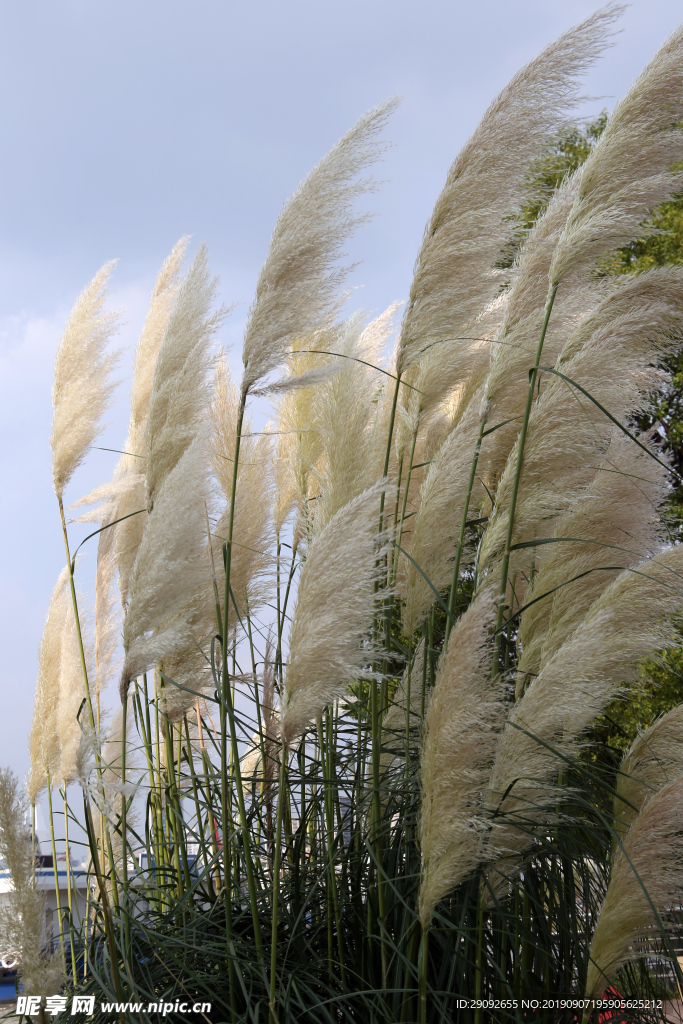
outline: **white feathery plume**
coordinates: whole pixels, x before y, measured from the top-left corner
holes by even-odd
[[[148,311],[135,351],[130,403],[131,407],[128,435],[123,447],[124,452],[117,465],[112,479],[72,504],[71,508],[93,505],[98,506],[77,517],[77,522],[90,522],[109,523],[146,508],[147,427],[155,366],[180,280],[180,273],[188,239],[182,237],[168,256],[157,276]],[[142,536],[146,519],[145,515],[134,515],[117,524],[114,531],[122,601],[125,607],[127,599],[129,574]]]
[[[490,593],[480,595],[461,618],[451,632],[446,650],[442,654],[426,718],[421,753],[422,800],[419,826],[422,863],[422,874],[418,908],[423,927],[427,927],[438,902],[475,870],[483,856],[490,822],[482,807],[482,799],[492,766],[505,706],[505,687],[499,678],[492,679],[490,634],[495,616],[495,601]]]
[[[451,580],[453,558],[458,536],[469,476],[479,434],[482,411],[478,401],[472,401],[457,429],[450,434],[432,460],[420,492],[420,503],[414,521],[410,551],[410,560],[405,560],[403,592],[405,596],[403,615],[404,628],[409,635],[418,625],[435,600],[434,589],[440,593]],[[472,517],[476,518],[476,510],[484,499],[485,491],[480,481],[475,479],[470,506]],[[468,565],[469,552],[465,552],[462,564]]]
[[[582,622],[548,661],[513,708],[500,741],[490,784],[489,805],[502,825],[491,835],[490,860],[504,856],[503,871],[518,871],[524,853],[533,843],[533,831],[528,824],[545,820],[558,798],[556,779],[564,758],[573,756],[583,735],[609,702],[639,679],[637,662],[663,646],[674,644],[677,635],[670,618],[683,606],[683,546],[672,548],[621,573],[596,600]]]
[[[4,893],[0,906],[0,946],[4,952],[14,953],[18,959],[17,972],[25,994],[47,997],[60,990],[63,980],[61,955],[59,951],[52,953],[45,948],[44,927],[46,906],[44,893],[35,889],[34,882],[34,851],[32,847],[30,829],[26,826],[27,809],[16,778],[9,770],[0,770],[0,859],[8,866],[12,888]]]
[[[369,439],[366,447],[367,469],[366,474],[367,486],[371,486],[381,477],[385,475],[385,465],[395,386],[396,370],[396,360],[400,339],[397,335],[389,353],[383,362],[383,367],[389,376],[384,375],[379,389],[372,399],[372,413],[369,423]],[[390,457],[386,475],[391,484],[397,483],[398,473],[397,448],[396,444],[392,444],[389,453]]]
[[[445,400],[440,403],[429,415],[424,421],[424,430],[417,443],[421,442],[421,455],[427,464],[431,464],[435,456],[452,431],[457,429],[466,412],[470,409],[472,398],[476,397],[480,404],[481,398],[481,392],[470,393],[469,380],[466,386],[452,390]],[[479,403],[480,413],[482,407]]]
[[[297,437],[292,431],[278,431],[276,449],[273,461],[274,492],[273,513],[273,526],[276,536],[280,536],[284,526],[292,514],[299,506],[299,490],[294,469],[297,455]]]
[[[129,488],[132,480],[137,484],[142,481],[144,496],[144,484],[146,477],[143,471],[134,475],[120,476],[115,475],[112,479],[101,484],[68,506],[68,511],[88,506],[92,506],[78,516],[68,520],[68,522],[89,523],[106,523],[113,518],[119,500]]]
[[[585,162],[578,196],[562,237],[555,251],[550,272],[550,283],[557,284],[571,273],[587,274],[613,250],[655,229],[644,221],[663,203],[673,198],[681,189],[681,172],[671,169],[683,156],[683,25],[671,35],[638,77],[627,94],[616,106],[604,131]]]
[[[339,369],[335,376],[318,386],[314,394],[315,422],[320,432],[322,447],[319,471],[315,473],[319,487],[319,496],[314,506],[313,521],[315,531],[322,529],[343,505],[367,488],[369,429],[373,407],[373,400],[378,391],[382,376],[380,371],[364,364],[376,365],[391,329],[392,307],[383,314],[379,324],[372,322],[363,331],[362,314],[358,313],[346,322],[338,342],[333,349],[348,358],[338,359]]]
[[[454,429],[445,424],[446,437],[440,449],[431,455],[431,464],[422,487],[412,533],[411,556],[439,591],[450,582],[453,559],[482,417],[494,428],[483,439],[470,505],[469,518],[477,518],[482,505],[490,509],[488,493],[494,493],[518,434],[528,388],[529,337],[536,337],[541,327],[547,289],[547,276],[553,250],[574,201],[577,177],[565,180],[529,234],[515,264],[512,286],[506,298],[503,322],[492,346],[491,370],[485,385],[471,395],[469,386],[457,411],[458,420]],[[558,313],[547,336],[549,358],[559,355],[579,317],[584,315],[606,286],[566,288],[558,303]],[[406,584],[405,628],[412,630],[433,602],[433,591],[412,562],[405,566]],[[471,371],[471,381],[479,380],[479,372]]]
[[[120,497],[108,517],[110,521],[130,516],[112,528],[114,535],[114,547],[121,602],[125,610],[129,602],[131,573],[147,522],[146,474],[130,472],[121,478],[124,484]]]
[[[243,761],[243,776],[261,780],[264,785],[264,794],[268,811],[272,814],[272,797],[270,793],[273,778],[277,773],[278,749],[278,737],[280,725],[280,715],[279,708],[275,706],[274,671],[274,652],[272,636],[269,632],[266,638],[261,686],[262,737],[258,731],[252,737],[252,748]],[[265,752],[265,771],[262,759]],[[254,685],[258,685],[258,680],[254,677]]]
[[[97,559],[95,599],[94,644],[95,693],[99,710],[99,696],[104,688],[111,679],[115,670],[117,651],[121,636],[121,618],[116,586],[117,565],[114,527],[103,531],[99,537]]]
[[[365,491],[339,510],[319,534],[311,542],[301,572],[289,639],[289,657],[285,682],[281,734],[284,745],[290,746],[334,698],[342,694],[347,684],[360,675],[367,677],[371,672],[373,649],[368,634],[368,627],[378,606],[375,585],[383,557],[390,549],[388,537],[377,534],[377,519],[380,493],[385,484],[381,483]],[[380,597],[383,601],[388,591],[382,590]]]
[[[139,511],[147,506],[145,473],[147,464],[147,429],[156,362],[164,337],[173,305],[180,283],[180,274],[188,239],[182,238],[170,253],[159,272],[153,290],[147,315],[135,352],[133,379],[131,387],[131,411],[128,434],[124,447],[126,454],[121,457],[114,473],[114,482],[122,488],[116,496],[116,504],[106,521],[112,521]],[[125,608],[128,597],[129,577],[145,525],[146,515],[131,515],[115,527],[115,546],[122,602]]]
[[[316,415],[316,386],[287,391],[277,401],[278,450],[275,471],[277,490],[275,510],[275,526],[282,525],[292,510],[297,510],[293,541],[295,547],[309,534],[309,498],[319,491],[310,489],[317,485],[311,475],[322,454],[322,435]],[[333,343],[334,333],[328,330],[324,335],[325,343],[308,345],[308,339],[294,344],[290,356],[290,374],[305,377],[317,367],[327,365],[329,358],[299,350],[310,348],[328,348]]]
[[[659,790],[646,804],[629,830],[616,854],[609,883],[592,938],[585,994],[586,998],[598,998],[615,978],[620,968],[629,961],[646,955],[648,941],[659,938],[662,920],[671,908],[679,903],[683,884],[683,778],[678,777]]]
[[[164,658],[161,667],[165,677],[163,684],[163,707],[168,720],[172,724],[182,720],[184,716],[196,706],[197,695],[216,688],[209,662],[196,639],[192,637],[187,640],[185,644],[173,650],[172,654]]]
[[[604,300],[571,337],[557,365],[561,372],[576,382],[619,421],[626,424],[637,410],[647,404],[650,394],[661,382],[661,374],[653,367],[672,346],[672,339],[683,319],[683,271],[677,267],[661,267],[637,275]],[[595,472],[596,458],[607,448],[614,424],[596,405],[557,376],[551,377],[531,412],[516,506],[513,540],[515,544],[552,536],[552,521],[563,512],[574,494],[588,483]],[[483,580],[487,571],[495,574],[506,540],[509,507],[517,470],[517,448],[512,450],[496,493],[496,506],[485,535],[480,552],[480,573]],[[543,558],[543,546],[515,550],[510,561],[510,575],[521,575],[531,559]]]
[[[75,618],[70,606],[63,625],[61,641],[61,651],[59,665],[59,689],[57,705],[53,710],[54,719],[59,741],[60,754],[59,763],[54,772],[55,781],[60,781],[66,786],[77,779],[79,772],[79,766],[83,758],[81,747],[89,745],[77,716],[85,695],[82,665]],[[82,725],[87,725],[87,715],[82,715]],[[88,666],[90,676],[92,666]]]
[[[33,883],[34,853],[32,848],[30,828],[27,828],[28,809],[17,779],[9,769],[0,769],[0,858],[6,865],[11,877],[12,886],[15,891],[31,887]]]
[[[458,423],[457,412],[463,413],[475,393],[483,383],[489,371],[491,359],[491,345],[508,300],[508,292],[497,297],[474,322],[477,339],[457,344],[432,346],[410,367],[403,378],[404,385],[398,406],[399,416],[396,432],[396,446],[399,459],[422,423],[429,420],[450,398],[453,405],[453,414],[450,421],[450,430]]]
[[[60,668],[62,649],[62,637],[70,608],[70,599],[67,589],[68,570],[65,566],[60,574],[51,597],[46,622],[41,640],[38,658],[39,662],[35,696],[33,719],[29,739],[31,766],[28,784],[28,793],[30,802],[34,805],[39,795],[47,786],[47,772],[53,775],[58,766],[60,757],[59,736],[54,718],[59,696]]]
[[[619,770],[614,801],[615,829],[622,834],[629,829],[638,814],[655,794],[666,784],[683,776],[683,705],[679,705],[667,713],[638,735],[624,755]]]
[[[488,405],[488,424],[497,427],[484,441],[479,468],[489,490],[494,493],[519,433],[528,392],[529,374],[544,321],[549,269],[554,251],[575,201],[583,171],[582,167],[566,177],[553,195],[546,209],[527,236],[513,267],[512,280],[503,322],[491,346],[491,369],[486,383],[485,400]],[[571,280],[559,290],[544,340],[543,365],[554,365],[577,326],[617,283],[611,277],[597,280]]]
[[[284,361],[291,343],[330,325],[340,305],[340,288],[349,269],[338,265],[343,243],[367,217],[353,215],[352,210],[355,199],[375,186],[371,179],[354,180],[371,163],[378,159],[385,147],[376,140],[398,102],[393,99],[366,113],[313,170],[285,204],[276,222],[267,258],[260,273],[243,343],[244,376],[242,386],[244,395],[250,392]]]
[[[609,40],[612,25],[624,8],[610,3],[578,26],[569,30],[515,75],[485,113],[480,124],[451,167],[446,184],[436,204],[417,259],[409,302],[406,310],[397,365],[403,373],[431,343],[448,342],[462,343],[458,338],[499,291],[502,274],[494,268],[513,232],[508,215],[528,197],[528,176],[543,149],[566,122],[569,110],[578,103],[577,80],[594,62]]]
[[[130,742],[133,734],[133,714],[132,701],[127,694],[125,699],[128,703],[126,710],[126,733],[125,738],[126,780],[123,782],[123,705],[117,709],[111,722],[102,749],[102,766],[100,796],[101,809],[107,821],[115,869],[120,873],[123,856],[123,844],[120,824],[123,810],[123,799],[128,800],[135,791],[134,776],[139,773],[135,763],[136,745]],[[129,825],[134,823],[134,811],[132,807],[127,809],[126,820]],[[111,893],[111,880],[107,879],[107,887]]]
[[[271,554],[273,540],[272,509],[273,500],[272,461],[272,443],[268,428],[259,435],[252,434],[250,420],[243,419],[234,511],[230,585],[241,618],[249,607],[250,612],[264,600],[272,573],[273,561]],[[232,381],[225,356],[218,359],[214,381],[214,401],[211,408],[213,428],[210,444],[212,469],[220,485],[226,504],[212,531],[213,557],[220,597],[224,594],[225,579],[222,546],[228,535],[239,398],[238,392]],[[210,618],[214,618],[214,602],[211,602]]]
[[[145,455],[145,436],[156,363],[166,331],[176,295],[181,283],[181,270],[189,239],[186,235],[177,242],[158,273],[152,293],[146,318],[135,350],[130,398],[131,412],[128,437],[124,450],[141,455]]]
[[[205,434],[200,433],[184,452],[159,489],[131,572],[129,600],[123,627],[125,659],[122,677],[122,695],[126,691],[129,681],[186,644],[193,631],[192,613],[197,602],[203,606],[197,595],[210,594],[210,575],[207,558],[205,517],[209,493],[207,441]]]
[[[111,380],[111,374],[118,358],[117,354],[106,354],[106,347],[119,322],[117,313],[105,313],[103,309],[107,294],[107,281],[115,264],[111,261],[102,268],[80,295],[70,314],[57,350],[52,393],[53,409],[51,444],[53,456],[53,476],[55,492],[60,501],[66,486],[88,450],[103,428],[101,418],[111,401],[115,385]]]
[[[518,697],[528,681],[535,676],[581,622],[591,605],[621,570],[634,566],[645,557],[655,553],[662,541],[661,509],[669,491],[666,470],[615,428],[607,452],[589,486],[570,501],[568,509],[558,520],[552,534],[559,542],[539,548],[540,567],[525,595],[526,608],[519,620],[517,683]],[[647,446],[652,443],[642,434],[639,440]]]
[[[156,361],[154,376],[149,402],[149,415],[147,427],[147,507],[152,509],[158,489],[200,432],[211,398],[207,378],[211,363],[209,347],[226,313],[222,308],[211,315],[210,309],[215,297],[217,279],[209,279],[207,247],[201,245],[177,292]]]

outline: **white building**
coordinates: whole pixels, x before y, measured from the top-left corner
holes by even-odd
[[[60,930],[57,919],[57,890],[59,894],[59,902],[64,916],[69,907],[69,875],[67,868],[65,852],[57,855],[57,886],[55,880],[55,872],[52,855],[38,854],[36,859],[36,888],[45,893],[45,944],[52,943],[56,940]],[[72,912],[77,929],[87,914],[87,897],[88,875],[84,864],[75,864],[72,859],[70,866]],[[4,864],[0,863],[0,900],[13,889],[10,873]],[[0,949],[0,966],[4,971],[11,970],[18,951]],[[68,921],[64,919],[63,929],[68,936]]]

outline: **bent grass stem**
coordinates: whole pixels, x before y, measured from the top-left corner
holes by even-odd
[[[550,286],[548,293],[543,324],[536,352],[534,365],[530,372],[526,405],[518,442],[517,459],[509,510],[506,539],[502,563],[496,625],[496,636],[492,666],[493,675],[498,674],[502,640],[502,626],[507,590],[507,582],[514,526],[515,514],[524,457],[524,450],[542,351],[557,290],[559,284],[555,283]]]

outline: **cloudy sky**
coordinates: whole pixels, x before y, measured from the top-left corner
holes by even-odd
[[[225,303],[238,305],[222,335],[238,360],[240,331],[278,209],[304,175],[365,110],[396,93],[404,99],[387,132],[393,143],[376,175],[385,182],[371,203],[378,216],[359,233],[348,251],[362,263],[354,275],[354,304],[376,311],[405,296],[423,228],[452,160],[489,103],[515,71],[555,37],[596,9],[585,0],[450,0],[257,0],[251,3],[218,0],[5,0],[0,5],[0,170],[3,201],[0,208],[0,424],[2,443],[0,598],[0,690],[3,714],[0,762],[23,774],[28,766],[26,739],[30,724],[38,645],[50,592],[64,560],[56,503],[52,490],[49,454],[51,368],[61,328],[78,293],[105,260],[119,259],[112,286],[112,304],[127,311],[119,342],[130,349],[141,325],[156,270],[175,241],[184,233],[207,243]],[[611,106],[679,21],[681,8],[674,0],[634,0],[622,19],[620,36],[586,81],[586,116]],[[70,487],[71,501],[108,476],[117,456],[95,451]],[[124,387],[102,444],[119,448],[126,432]],[[128,375],[128,352],[122,363],[121,379]]]

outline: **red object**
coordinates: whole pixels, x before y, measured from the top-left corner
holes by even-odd
[[[623,1015],[625,1011],[619,1008],[608,1009],[600,1013],[598,1017],[599,1024],[616,1024],[625,1020]],[[599,998],[602,1000],[622,1000],[624,997],[615,988],[611,987],[604,992]],[[573,1024],[581,1024],[584,1015],[580,1011],[574,1019]]]
[[[615,1008],[599,1015],[598,1020],[600,1022],[608,1022],[623,1019],[623,1011]],[[612,999],[619,1000],[623,998],[616,988],[609,988],[600,998],[604,1000]]]

